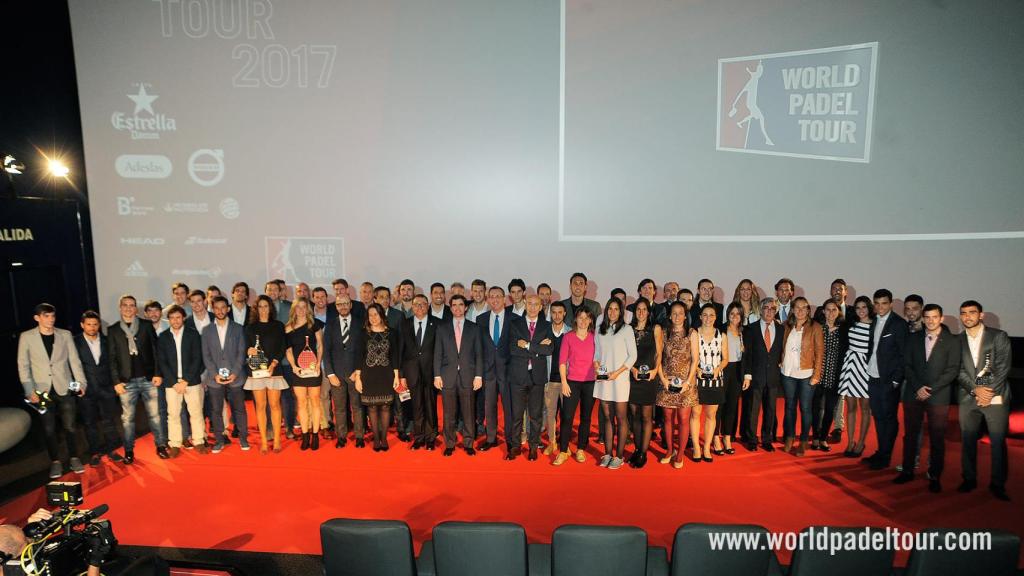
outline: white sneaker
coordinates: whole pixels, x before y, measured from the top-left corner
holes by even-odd
[[[600,467],[608,467],[612,459],[611,455],[603,455],[600,461],[599,464]]]

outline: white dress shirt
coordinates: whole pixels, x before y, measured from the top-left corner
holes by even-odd
[[[219,322],[216,323],[216,329],[218,333],[219,340],[222,350],[225,346],[226,334],[227,334],[229,321],[226,318],[223,324]]]
[[[182,354],[181,350],[182,336],[185,327],[178,330],[171,329],[172,336],[174,340],[176,350],[177,368],[177,379],[180,380],[183,374],[182,367]]]
[[[83,334],[83,336],[88,346],[97,365],[100,363],[101,351],[101,339],[99,335],[93,338]]]
[[[869,360],[868,367],[868,375],[873,378],[879,378],[880,374],[878,364],[877,353],[879,344],[888,318],[891,312],[883,316],[876,316],[876,327],[874,334],[872,346],[872,353]]]

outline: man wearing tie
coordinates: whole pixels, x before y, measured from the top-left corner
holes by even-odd
[[[544,391],[549,373],[547,361],[553,350],[554,337],[549,322],[539,315],[543,306],[540,296],[532,295],[526,298],[525,315],[511,317],[510,341],[514,343],[510,350],[509,371],[508,375],[512,394],[513,431],[523,430],[523,413],[528,411],[530,423],[529,430],[529,447],[528,460],[537,461],[544,406]],[[506,438],[508,446],[507,460],[513,460],[521,451],[519,444]]]
[[[445,456],[452,456],[456,442],[456,403],[461,407],[466,432],[462,438],[467,455],[474,456],[474,415],[473,392],[483,386],[483,362],[482,339],[479,326],[465,320],[466,302],[465,296],[457,295],[452,297],[450,305],[454,317],[451,323],[446,322],[438,324],[435,337],[433,372],[435,388],[441,391],[444,417]]]
[[[410,410],[413,423],[412,427],[413,451],[425,446],[427,450],[434,450],[437,434],[437,393],[432,385],[436,324],[442,321],[428,314],[427,298],[421,294],[413,298],[413,317],[405,320],[400,336],[400,365],[399,369],[400,385],[411,393]]]
[[[872,295],[876,317],[872,325],[871,340],[868,358],[868,386],[871,415],[874,420],[879,449],[874,455],[861,459],[874,470],[882,470],[889,466],[893,449],[898,433],[898,423],[897,416],[900,387],[904,381],[905,358],[904,352],[907,335],[907,324],[905,320],[892,312],[892,293],[886,289],[879,289]]]
[[[358,339],[362,337],[363,325],[358,321],[353,311],[352,301],[346,292],[337,297],[334,307],[337,313],[330,319],[324,330],[323,342],[324,348],[323,362],[330,388],[329,394],[334,406],[334,418],[337,435],[336,448],[343,448],[347,444],[349,411],[353,422],[355,445],[358,449],[364,447],[364,417],[360,396],[351,377],[357,368],[356,349]]]
[[[774,320],[778,304],[774,298],[764,298],[761,303],[761,321],[745,326],[743,334],[745,352],[741,360],[744,377],[742,390],[749,391],[749,409],[743,412],[748,415],[745,425],[746,448],[750,451],[756,451],[757,447],[756,427],[759,415],[759,411],[763,411],[761,430],[761,447],[768,452],[774,451],[772,444],[776,423],[776,402],[780,380],[780,366],[783,349],[783,327]]]
[[[792,280],[784,277],[777,281],[775,285],[776,297],[778,304],[778,313],[777,315],[779,322],[784,323],[787,321],[791,310],[791,301],[794,295],[795,290],[795,286]]]
[[[990,437],[992,470],[989,489],[996,498],[1005,501],[1010,500],[1005,488],[1007,476],[1007,451],[1006,440],[1011,400],[1011,389],[1007,379],[1012,362],[1010,342],[1006,332],[985,325],[982,304],[969,299],[960,306],[960,317],[964,330],[960,337],[962,360],[958,381],[961,393],[959,404],[959,420],[962,433],[962,482],[957,491],[963,493],[970,492],[977,487],[977,446],[982,420],[986,424]]]
[[[489,311],[476,317],[476,323],[483,331],[482,342],[483,348],[484,378],[483,405],[486,430],[486,439],[480,446],[481,451],[486,451],[497,446],[497,410],[499,395],[502,403],[504,430],[506,441],[512,443],[512,417],[511,394],[507,379],[507,367],[509,356],[509,329],[508,322],[512,315],[505,306],[505,292],[500,286],[492,286],[488,292]]]

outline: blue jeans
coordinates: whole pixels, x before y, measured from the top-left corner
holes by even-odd
[[[120,396],[122,407],[122,423],[124,434],[124,445],[126,452],[133,452],[135,440],[135,419],[137,402],[141,399],[148,415],[149,427],[154,436],[155,442],[158,447],[167,445],[167,440],[161,429],[158,401],[159,391],[153,384],[151,380],[144,378],[135,378],[130,380],[125,384],[126,392]]]
[[[785,438],[793,438],[795,433],[797,402],[799,402],[801,431],[799,440],[806,443],[812,424],[812,403],[815,389],[810,385],[810,378],[798,379],[782,375],[785,398],[784,433]]]

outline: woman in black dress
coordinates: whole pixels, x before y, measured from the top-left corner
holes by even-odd
[[[321,373],[323,324],[314,318],[311,305],[306,298],[298,298],[293,302],[285,330],[287,346],[286,354],[295,376],[291,384],[296,396],[298,417],[303,435],[300,448],[317,450],[319,446],[319,436],[321,405],[319,390],[321,383]],[[312,354],[303,354],[307,347]]]
[[[358,368],[353,375],[356,390],[360,393],[362,404],[368,407],[370,422],[374,437],[374,451],[387,451],[389,447],[386,436],[390,421],[390,409],[394,396],[394,392],[399,386],[398,368],[399,364],[398,341],[396,332],[389,329],[383,307],[375,303],[367,308],[364,336],[357,342],[356,353]]]
[[[636,341],[637,360],[631,369],[629,404],[633,426],[633,438],[636,449],[628,462],[632,468],[642,468],[647,462],[647,452],[651,438],[653,409],[660,384],[657,378],[661,365],[663,339],[662,328],[653,321],[650,301],[641,296],[634,305],[634,316],[631,324],[633,328]],[[645,374],[640,373],[645,366]]]
[[[744,320],[744,306],[738,302],[733,302],[728,307],[726,313],[726,325],[723,330],[727,340],[728,352],[728,364],[723,372],[724,392],[724,401],[717,413],[717,420],[716,429],[718,433],[711,452],[716,455],[736,453],[732,447],[732,440],[736,433],[737,428],[739,403],[742,390],[741,362],[743,353],[742,339]]]
[[[840,398],[839,389],[839,376],[849,343],[846,323],[840,320],[838,303],[831,299],[823,303],[824,317],[823,327],[824,339],[822,378],[815,388],[812,402],[813,426],[814,434],[810,449],[828,452],[832,449],[827,441]]]
[[[269,401],[274,452],[281,452],[281,428],[282,422],[281,391],[288,388],[281,371],[280,364],[285,354],[285,338],[284,325],[275,318],[275,308],[269,296],[260,295],[256,304],[256,313],[250,316],[250,322],[245,328],[248,358],[255,359],[261,353],[270,376],[255,378],[252,366],[244,388],[253,392],[260,439],[260,453],[265,456],[268,452],[267,439],[267,405]]]

